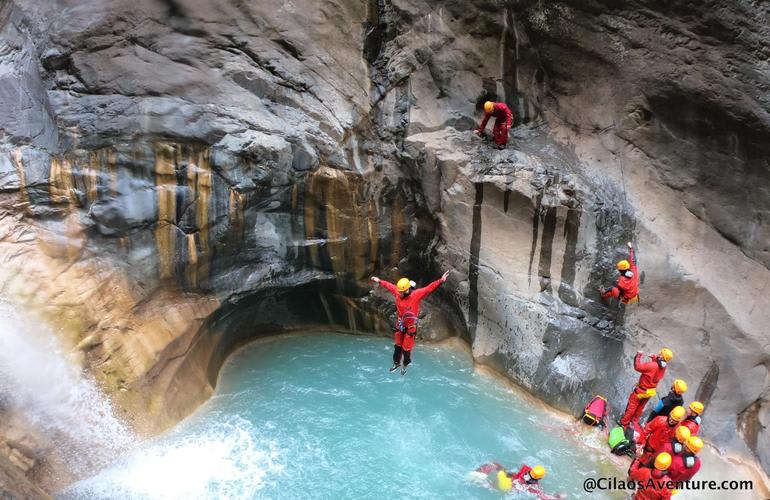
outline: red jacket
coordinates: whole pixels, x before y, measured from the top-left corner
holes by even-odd
[[[680,424],[687,427],[691,432],[691,436],[695,436],[698,434],[700,427],[699,418],[694,416],[689,416],[684,419]]]
[[[634,369],[642,374],[638,382],[638,387],[643,390],[656,388],[659,382],[665,376],[666,367],[660,367],[658,363],[659,356],[653,354],[650,361],[643,363],[641,361],[642,354],[640,353],[634,357]]]
[[[639,277],[635,259],[635,255],[632,247],[629,251],[629,257],[630,269],[632,276],[628,277],[621,275],[617,281],[616,286],[605,292],[602,296],[603,299],[607,299],[611,297],[619,298],[623,301],[626,302],[632,299],[638,295]]]
[[[496,125],[503,120],[505,121],[505,125],[509,128],[512,126],[513,114],[506,104],[501,102],[495,102],[493,111],[490,113],[485,113],[478,130],[483,131],[486,127],[489,120],[493,115],[496,119]]]
[[[663,446],[670,442],[673,437],[677,425],[669,425],[668,416],[660,416],[655,418],[646,425],[643,430],[645,438],[646,445],[654,451],[658,452],[662,451]]]
[[[666,471],[662,472],[651,468],[643,467],[637,458],[631,465],[629,472],[629,478],[642,483],[634,496],[634,500],[666,500],[671,498],[672,492],[667,486],[667,482],[671,480]]]
[[[394,284],[381,279],[379,284],[393,294],[396,300],[396,305],[399,323],[405,314],[409,313],[416,319],[419,315],[419,310],[421,301],[440,286],[443,282],[439,279],[422,288],[412,290],[408,296],[402,298]]]
[[[552,496],[544,493],[540,488],[539,481],[537,480],[532,480],[532,482],[527,483],[523,476],[531,471],[533,469],[524,463],[517,473],[511,475],[512,482],[518,482],[524,485],[524,489],[534,495],[540,500],[556,500],[562,497],[559,496]]]
[[[695,474],[699,471],[701,464],[700,458],[690,453],[680,455],[672,455],[672,463],[669,469],[669,474],[672,479],[676,481],[686,481],[692,479]],[[694,458],[694,462],[691,467],[687,467],[685,459],[690,457]]]

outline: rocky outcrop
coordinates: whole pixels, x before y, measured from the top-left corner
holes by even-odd
[[[455,0],[435,5],[409,0],[259,2],[255,3],[152,0],[48,3],[17,0],[1,9],[0,86],[3,131],[0,155],[2,288],[4,296],[52,321],[138,428],[150,433],[169,426],[209,396],[222,361],[233,348],[260,335],[310,326],[387,333],[389,302],[367,282],[371,274],[428,281],[450,266],[455,271],[431,302],[421,328],[430,338],[458,335],[472,342],[474,355],[554,405],[575,411],[594,393],[607,394],[618,409],[634,379],[630,366],[632,353],[668,345],[677,353],[667,380],[682,376],[707,405],[704,434],[724,449],[757,456],[767,470],[768,313],[762,306],[768,283],[768,77],[763,71],[766,5],[715,2],[685,12],[651,2],[516,2],[479,4]],[[630,238],[636,240],[643,274],[642,304],[624,311],[600,302],[595,289],[612,279],[612,268]],[[487,97],[507,101],[518,114],[509,149],[499,153],[468,133]]]

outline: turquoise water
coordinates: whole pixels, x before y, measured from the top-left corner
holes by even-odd
[[[474,370],[470,356],[460,349],[446,346],[416,346],[413,363],[406,376],[386,371],[391,363],[392,345],[387,339],[334,334],[279,337],[241,349],[223,368],[215,396],[170,432],[147,443],[96,476],[80,482],[59,494],[59,498],[134,498],[138,499],[243,498],[383,499],[388,498],[463,499],[501,498],[504,494],[484,488],[467,475],[482,462],[497,461],[509,468],[543,463],[549,473],[541,482],[546,493],[566,493],[571,498],[589,497],[581,491],[584,478],[619,474],[601,452],[582,445],[602,446],[600,433],[547,414],[515,393],[497,379]],[[534,498],[531,494],[513,492],[505,498]]]

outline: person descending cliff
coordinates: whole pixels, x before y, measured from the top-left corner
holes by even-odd
[[[647,462],[658,453],[662,451],[664,446],[672,440],[675,436],[676,429],[685,416],[685,409],[681,406],[677,406],[672,410],[668,416],[661,415],[654,419],[644,427],[641,439],[644,444],[644,451],[641,457],[642,464]]]
[[[631,242],[627,242],[629,253],[628,259],[621,260],[616,265],[617,269],[620,274],[615,285],[606,291],[603,287],[599,289],[602,299],[606,300],[610,298],[619,298],[622,303],[627,305],[637,303],[639,299],[638,293],[639,279],[633,245]]]
[[[505,103],[499,102],[486,101],[484,104],[484,116],[480,125],[474,132],[483,138],[486,126],[491,117],[495,116],[495,123],[493,127],[493,137],[498,149],[505,149],[507,143],[509,131],[512,125],[513,119],[513,113]]]
[[[664,377],[667,363],[673,358],[673,354],[671,350],[667,348],[662,348],[658,355],[650,354],[650,361],[643,363],[641,361],[643,355],[643,351],[638,351],[634,359],[634,369],[641,374],[638,382],[632,391],[629,397],[626,408],[622,417],[618,422],[624,428],[633,423],[637,423],[642,414],[647,403],[650,398],[656,395],[656,389],[659,382]]]
[[[477,468],[475,472],[484,476],[492,487],[506,492],[516,488],[530,493],[542,500],[554,500],[564,498],[564,495],[549,495],[544,493],[541,488],[539,482],[546,475],[546,470],[541,464],[533,467],[523,464],[517,472],[511,471],[506,471],[504,467],[497,463],[488,463]]]
[[[654,468],[644,467],[640,459],[635,459],[630,466],[628,473],[631,480],[637,481],[638,486],[635,494],[633,500],[669,500],[674,492],[669,487],[672,482],[668,470],[671,465],[672,459],[670,454],[663,452],[654,457]]]
[[[688,427],[692,436],[696,436],[699,432],[701,424],[701,415],[704,410],[704,405],[698,401],[692,401],[688,407],[687,414],[681,425]]]
[[[407,278],[401,278],[395,285],[377,277],[370,278],[376,283],[390,292],[396,298],[397,320],[396,330],[394,336],[395,343],[393,357],[393,365],[390,369],[391,373],[401,367],[401,375],[405,374],[408,366],[411,362],[411,353],[414,344],[421,301],[447,280],[450,271],[446,271],[441,278],[418,290],[415,283]]]
[[[684,405],[684,401],[682,396],[687,390],[687,385],[682,379],[676,379],[673,384],[668,395],[658,401],[657,405],[651,412],[646,421],[648,423],[658,416],[662,415],[667,416],[674,407]]]

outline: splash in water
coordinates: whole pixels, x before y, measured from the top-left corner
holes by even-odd
[[[60,457],[69,473],[79,478],[91,474],[114,460],[116,456],[130,448],[134,440],[132,433],[115,415],[111,405],[90,379],[81,372],[59,345],[56,335],[44,326],[24,317],[10,304],[0,301],[0,398],[13,413],[23,415],[28,425],[47,439]]]

